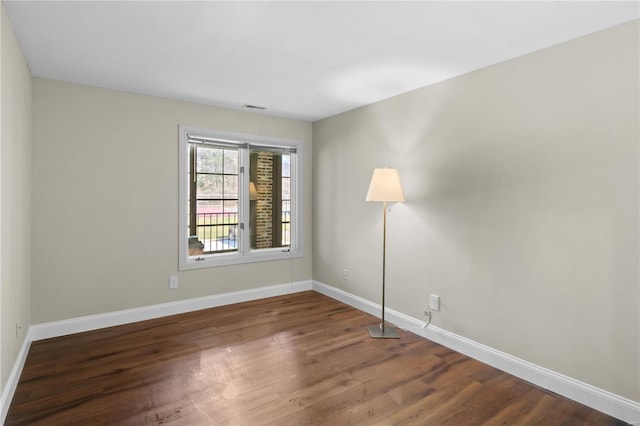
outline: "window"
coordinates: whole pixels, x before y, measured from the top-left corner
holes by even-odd
[[[189,177],[194,176],[189,181],[189,227],[190,249],[192,254],[197,251],[203,253],[218,253],[237,250],[238,206],[238,181],[239,177],[238,150],[219,147],[212,145],[199,145],[195,143],[189,143]]]
[[[284,259],[302,256],[301,245],[301,221],[302,201],[301,184],[302,146],[301,142],[251,135],[239,134],[180,126],[180,252],[180,270],[249,262]]]
[[[259,249],[277,247],[288,247],[290,243],[291,229],[291,186],[290,167],[292,155],[290,152],[277,152],[258,147],[250,150],[250,191],[255,191],[255,195],[250,195],[250,225],[251,249]]]

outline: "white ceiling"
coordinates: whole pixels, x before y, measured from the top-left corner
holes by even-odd
[[[56,1],[34,2],[4,0],[5,7],[33,76],[238,109],[245,103],[267,107],[265,114],[314,121],[609,27],[638,18],[640,7],[638,1],[606,2],[403,2],[389,1],[367,2],[212,2],[152,1],[134,2]]]

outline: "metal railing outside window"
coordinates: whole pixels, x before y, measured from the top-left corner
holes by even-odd
[[[237,239],[239,222],[237,213],[224,213],[198,213],[196,227],[198,240],[204,245],[203,250],[203,254],[218,252],[237,251],[238,243]]]

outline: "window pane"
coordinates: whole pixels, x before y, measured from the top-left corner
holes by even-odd
[[[282,178],[282,199],[285,200],[290,200],[290,194],[291,194],[290,190],[291,178],[286,177],[288,178]]]
[[[224,201],[224,212],[227,213],[232,213],[236,215],[237,217],[238,209],[238,201],[236,200],[228,200]],[[238,222],[237,219],[236,222]]]
[[[223,180],[221,175],[197,175],[197,198],[199,199],[203,198],[214,199],[221,199],[223,192],[222,193],[223,185],[222,187]]]
[[[290,177],[291,175],[291,171],[290,166],[291,156],[289,155],[282,155],[282,177]]]
[[[291,224],[287,222],[288,223],[283,223],[282,230],[282,237],[283,245],[287,246],[290,245],[290,238],[291,234],[290,229]]]
[[[197,213],[201,214],[202,213],[213,213],[222,211],[223,202],[219,200],[198,200],[197,203]]]
[[[230,251],[237,250],[237,218],[235,213],[216,213],[214,214],[207,214],[203,225],[198,227],[198,237],[204,246],[203,251],[205,253],[220,251]]]
[[[197,206],[196,225],[209,225],[215,223],[217,215],[222,212],[222,201],[210,201],[198,201]]]
[[[224,174],[238,174],[238,150],[224,150]]]
[[[223,177],[224,185],[224,198],[226,199],[233,198],[238,199],[238,175],[226,175]]]
[[[223,169],[223,149],[203,146],[196,146],[197,158],[197,172],[202,173],[222,173]]]
[[[291,155],[255,150],[251,150],[250,155],[250,181],[256,183],[257,195],[256,200],[250,202],[250,232],[251,248],[258,250],[289,246],[291,234],[291,180],[290,176],[291,168]]]

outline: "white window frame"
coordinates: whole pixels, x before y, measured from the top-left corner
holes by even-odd
[[[303,256],[303,190],[303,144],[299,141],[256,135],[215,130],[183,125],[179,126],[179,270],[187,270],[264,261],[284,260]],[[238,250],[234,252],[205,254],[197,257],[188,256],[188,225],[189,221],[187,210],[189,195],[189,183],[187,179],[189,171],[189,135],[239,145],[239,166],[244,168],[240,175],[238,213],[240,222],[245,225],[238,227]],[[249,227],[250,215],[249,202],[249,149],[254,145],[260,147],[287,148],[296,148],[296,153],[291,162],[291,195],[293,199],[291,206],[291,219],[292,217],[290,244],[288,248],[251,249]]]

